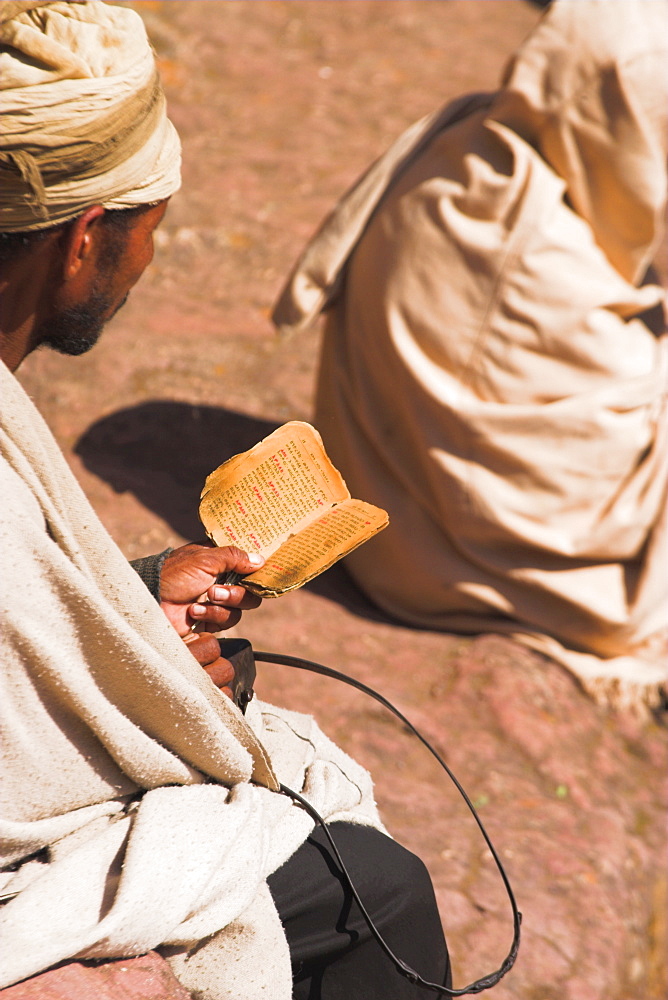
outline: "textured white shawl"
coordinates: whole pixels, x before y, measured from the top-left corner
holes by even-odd
[[[14,377],[0,363],[2,508],[0,512],[2,583],[0,837],[0,892],[22,891],[0,910],[0,988],[65,959],[133,955],[161,946],[182,982],[205,998],[261,996],[289,1000],[291,980],[287,945],[264,879],[302,843],[313,824],[304,813],[275,791],[277,779],[305,794],[326,817],[379,825],[368,774],[323,736],[311,718],[252,703],[247,720],[210,682],[95,516],[42,419]]]

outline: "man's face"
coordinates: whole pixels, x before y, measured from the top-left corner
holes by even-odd
[[[167,204],[166,200],[137,213],[123,228],[102,222],[100,233],[102,238],[91,262],[84,288],[75,301],[57,306],[38,333],[38,342],[69,356],[81,355],[91,349],[97,342],[104,326],[126,301],[130,290],[138,280],[153,257],[153,234],[165,214]]]

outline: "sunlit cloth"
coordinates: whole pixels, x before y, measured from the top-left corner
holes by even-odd
[[[380,826],[368,773],[322,735],[313,718],[252,701],[245,718],[210,681],[96,517],[45,424],[18,382],[0,361],[0,566],[0,893],[19,893],[0,908],[0,989],[64,959],[128,956],[161,947],[181,981],[203,1000],[243,997],[247,1000],[290,1000],[292,981],[287,943],[265,881],[300,845],[313,827],[309,815],[275,790],[278,780],[306,796],[326,819]]]
[[[639,314],[663,302],[658,284],[640,284],[664,237],[668,122],[668,15],[664,1],[556,0],[509,65],[499,92],[465,97],[410,128],[344,198],[306,249],[275,308],[274,321],[284,329],[304,327],[323,311],[327,317],[315,422],[353,494],[389,510],[391,527],[347,560],[353,576],[376,603],[405,622],[446,631],[498,631],[509,633],[567,665],[594,695],[620,703],[655,702],[665,681],[668,566],[665,531],[667,436],[665,331],[651,331]]]
[[[180,186],[180,141],[167,115],[165,100],[156,70],[155,59],[141,18],[132,10],[93,0],[86,2],[24,3],[19,1],[0,4],[0,232],[36,230],[71,219],[94,203],[117,209],[157,202],[172,195]]]

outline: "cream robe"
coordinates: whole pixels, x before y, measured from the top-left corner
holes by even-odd
[[[97,519],[43,421],[14,377],[0,362],[2,507],[0,513],[2,584],[0,834],[0,893],[21,892],[0,909],[0,987],[9,985],[64,959],[135,955],[160,946],[184,985],[206,1000],[261,997],[288,1000],[292,992],[288,946],[264,879],[294,852],[313,827],[308,815],[274,790],[278,780],[303,793],[325,817],[380,826],[368,774],[327,739],[311,718],[253,702],[246,718],[212,685]]]
[[[506,632],[568,665],[595,696],[638,705],[655,701],[665,680],[668,583],[665,519],[667,441],[665,325],[652,333],[638,315],[662,302],[663,292],[655,283],[639,286],[664,237],[668,119],[668,18],[664,1],[556,0],[509,65],[499,92],[464,97],[409,129],[343,198],[299,260],[275,308],[274,320],[284,331],[307,326],[321,311],[327,315],[315,421],[352,493],[389,510],[391,527],[347,560],[353,576],[376,604],[404,621],[434,630]]]

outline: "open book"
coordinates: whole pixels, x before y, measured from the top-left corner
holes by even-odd
[[[261,596],[274,597],[300,587],[387,526],[389,517],[384,510],[352,498],[343,479],[326,454],[320,435],[310,424],[293,420],[280,427],[248,451],[232,457],[207,477],[201,496],[199,515],[208,536],[219,546],[232,544],[248,552],[258,551],[267,561],[262,568],[238,580],[245,588]]]

